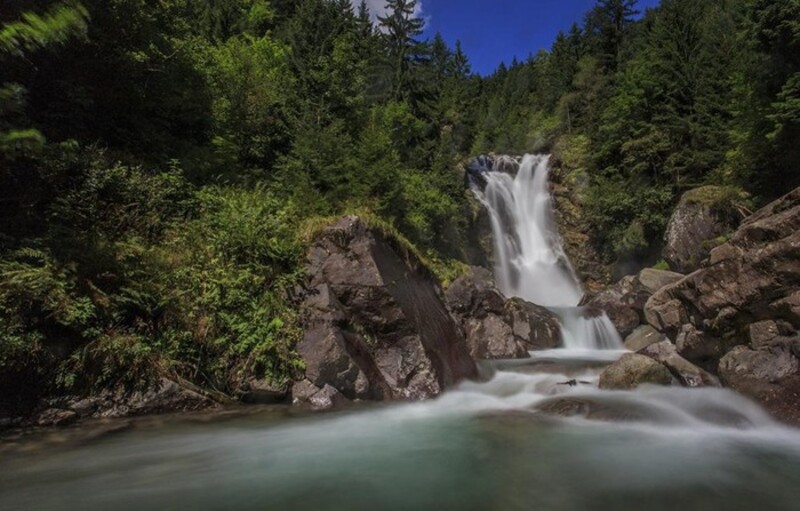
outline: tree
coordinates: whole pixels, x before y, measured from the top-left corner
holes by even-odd
[[[587,28],[593,36],[596,42],[601,60],[605,68],[613,73],[620,67],[626,43],[635,16],[640,13],[636,9],[637,0],[599,0],[596,6],[590,13],[587,20]]]
[[[379,23],[384,32],[384,38],[387,49],[388,62],[391,72],[391,97],[397,100],[408,100],[414,93],[414,79],[413,72],[417,64],[427,55],[426,46],[417,39],[422,34],[424,27],[424,20],[418,17],[416,0],[387,0],[386,5],[387,15],[378,17]]]

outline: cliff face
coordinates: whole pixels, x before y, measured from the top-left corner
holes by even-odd
[[[588,187],[588,177],[580,170],[570,168],[556,158],[553,162],[550,185],[555,204],[555,216],[563,242],[563,247],[576,273],[582,282],[587,293],[592,296],[605,288],[611,281],[611,267],[603,259],[594,246],[591,229],[584,212],[584,195]]]

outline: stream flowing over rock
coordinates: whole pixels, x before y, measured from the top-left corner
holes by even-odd
[[[294,385],[294,400],[310,402],[318,407],[326,407],[345,399],[391,400],[396,399],[418,400],[434,396],[462,380],[477,377],[477,368],[469,353],[463,334],[446,309],[437,283],[412,252],[398,242],[369,227],[359,217],[349,216],[341,219],[321,232],[314,241],[308,253],[308,294],[303,305],[304,337],[296,348],[305,362],[305,380]]]
[[[800,352],[800,338],[797,333],[800,322],[800,188],[750,216],[727,242],[713,249],[708,259],[699,270],[655,293],[648,301],[644,310],[647,322],[675,342],[679,355],[708,370],[719,374],[723,383],[760,401],[773,413],[788,420],[800,420],[800,364],[797,357]]]

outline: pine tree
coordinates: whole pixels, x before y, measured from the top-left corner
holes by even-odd
[[[387,15],[377,18],[383,30],[391,72],[391,96],[397,100],[409,99],[413,91],[413,79],[412,72],[417,64],[423,59],[426,53],[425,45],[417,39],[422,33],[424,28],[424,20],[417,16],[417,0],[387,0],[386,5]]]
[[[597,5],[589,15],[587,25],[596,38],[602,62],[609,71],[614,72],[620,68],[626,42],[635,16],[640,12],[635,8],[639,0],[598,0]]]

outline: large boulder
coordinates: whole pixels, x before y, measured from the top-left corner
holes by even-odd
[[[306,364],[302,387],[292,391],[295,401],[309,401],[317,407],[338,402],[340,394],[348,399],[390,400],[395,399],[424,399],[438,394],[445,388],[465,379],[477,377],[477,368],[469,354],[463,334],[450,315],[441,298],[441,292],[436,281],[408,247],[377,229],[372,229],[358,217],[348,215],[321,231],[312,243],[308,255],[308,292],[302,308],[304,335],[296,349]]]
[[[681,355],[696,364],[719,372],[724,383],[744,390],[743,376],[757,370],[753,363],[741,363],[745,359],[750,361],[763,358],[762,348],[778,337],[792,336],[800,326],[800,189],[797,189],[747,218],[726,242],[712,250],[707,260],[700,269],[683,279],[660,290],[649,299],[645,307],[645,315],[648,323],[674,341]],[[794,376],[776,379],[772,384],[786,392],[795,392],[788,386]],[[769,392],[749,392],[763,401]]]
[[[639,354],[629,353],[624,355],[617,361],[608,367],[601,373],[599,385],[601,389],[612,390],[628,390],[636,388],[641,385],[646,384],[671,385],[672,376],[666,367],[649,357]]]
[[[738,190],[728,187],[706,186],[685,192],[671,217],[665,235],[665,247],[662,255],[672,268],[683,273],[689,273],[699,268],[702,261],[709,255],[710,251],[722,238],[735,230],[741,217],[735,207],[735,201],[746,199]]]
[[[482,268],[474,267],[458,278],[450,285],[445,294],[447,303],[454,316],[463,326],[471,355],[476,359],[503,359],[528,358],[530,351],[556,348],[561,342],[561,328],[557,317],[546,308],[515,298],[508,300],[495,288],[490,272]]]

